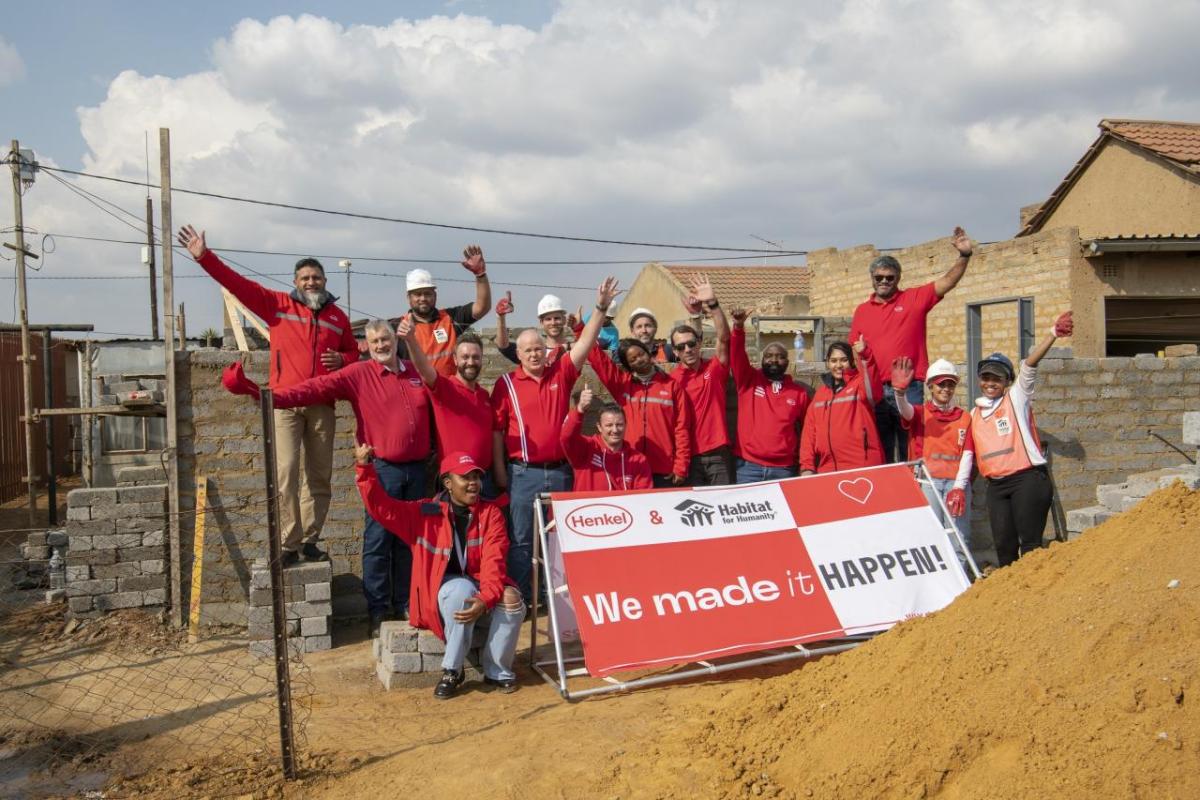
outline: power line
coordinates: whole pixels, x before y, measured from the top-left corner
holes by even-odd
[[[365,220],[480,233],[552,240],[631,246],[723,252],[752,253],[778,253],[778,249],[758,249],[754,248],[679,244],[616,240],[599,238],[540,233],[441,223],[306,206],[182,188],[172,187],[173,192],[268,207],[345,217]],[[150,183],[62,168],[39,165],[39,169],[148,188],[161,188]]]

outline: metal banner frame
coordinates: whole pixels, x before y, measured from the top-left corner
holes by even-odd
[[[589,676],[581,655],[570,655],[565,652],[558,616],[553,601],[547,603],[546,616],[549,621],[549,635],[554,648],[554,659],[538,659],[538,626],[542,609],[540,605],[540,582],[545,580],[548,597],[567,591],[567,584],[555,585],[552,577],[550,560],[543,555],[548,552],[548,536],[555,534],[555,520],[546,521],[550,500],[549,493],[541,493],[534,498],[535,536],[533,546],[530,663],[532,670],[557,689],[564,700],[572,702],[598,695],[675,682],[748,668],[799,659],[812,659],[849,650],[871,639],[875,634],[863,634],[832,640],[825,646],[815,647],[796,645],[768,650],[759,655],[735,657],[721,663],[702,661],[670,668],[665,672],[623,680],[608,676],[601,678],[603,685],[572,690],[568,679]],[[952,518],[942,496],[935,490],[923,461],[904,462],[913,469],[913,476],[919,486],[932,488],[944,520]],[[982,577],[978,567],[956,528],[952,525],[942,527],[960,545],[975,578]]]

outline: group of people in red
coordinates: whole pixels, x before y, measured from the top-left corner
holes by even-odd
[[[1049,483],[1030,405],[1038,363],[1056,339],[1072,332],[1068,311],[1016,370],[1004,354],[992,354],[976,365],[982,395],[968,412],[953,402],[959,376],[950,361],[927,362],[926,315],[963,278],[974,246],[960,227],[951,238],[958,257],[941,277],[914,289],[900,289],[901,265],[890,255],[871,263],[872,295],[856,309],[848,341],[832,342],[825,351],[826,371],[813,392],[790,377],[788,348],[768,343],[755,366],[746,353],[745,308],[723,309],[710,282],[694,276],[685,303],[690,318],[659,341],[655,314],[641,307],[629,315],[630,338],[615,337],[611,319],[619,285],[610,277],[598,286],[594,311],[569,315],[552,294],[539,303],[539,326],[501,343],[518,366],[498,379],[489,393],[479,382],[484,344],[469,327],[491,309],[491,293],[483,253],[476,245],[465,249],[462,265],[476,277],[473,303],[439,309],[435,284],[427,270],[407,274],[409,310],[396,324],[374,319],[365,325],[365,359],[316,259],[297,262],[292,293],[269,290],[229,269],[207,246],[204,235],[185,225],[177,238],[205,270],[271,327],[269,380],[275,409],[285,564],[329,558],[316,544],[330,497],[334,402],[348,400],[357,418],[355,468],[366,511],[363,547],[363,586],[373,633],[391,615],[436,632],[446,640],[443,676],[434,695],[452,697],[464,682],[462,666],[476,623],[489,625],[483,660],[485,681],[509,692],[517,687],[511,666],[519,627],[531,598],[535,497],[548,491],[604,491],[745,483],[923,459],[932,479],[926,486],[935,507],[940,495],[967,544],[970,480],[975,469],[989,480],[988,507],[1001,566],[1040,544],[1050,500]],[[235,363],[222,376],[226,388],[255,396],[259,389]],[[587,362],[612,399],[600,406],[589,384],[573,391]],[[736,435],[730,437],[725,400],[730,379],[737,397]],[[702,353],[702,317],[711,319],[716,351],[707,359]],[[514,309],[509,295],[496,308],[501,320]],[[584,433],[588,412],[595,412],[596,434]]]

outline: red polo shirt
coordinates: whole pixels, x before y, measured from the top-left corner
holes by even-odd
[[[560,440],[562,425],[570,409],[572,389],[579,376],[579,371],[568,355],[559,358],[545,368],[541,376],[535,378],[519,368],[502,376],[495,384],[491,398],[493,413],[493,429],[504,433],[506,453],[509,459],[535,464],[560,461],[565,459]]]
[[[306,406],[343,400],[350,402],[356,417],[356,442],[373,445],[377,457],[393,462],[406,462],[426,459],[430,452],[430,403],[420,376],[410,362],[399,360],[396,372],[373,359],[353,363],[332,373],[312,378],[274,392],[274,406],[280,408]]]
[[[926,319],[929,312],[941,299],[935,291],[934,283],[930,282],[913,289],[897,290],[887,301],[880,301],[874,293],[854,311],[849,337],[851,344],[862,334],[874,354],[876,367],[883,382],[889,382],[893,359],[906,355],[913,360],[915,380],[924,381],[928,365],[926,341]]]
[[[457,376],[448,378],[439,373],[432,387],[427,388],[431,397],[435,422],[438,448],[442,455],[459,451],[470,453],[477,465],[486,470],[491,468],[493,460],[492,423],[491,399],[487,391],[477,384],[474,389],[468,388]]]
[[[679,384],[690,401],[693,415],[693,455],[704,454],[730,444],[726,419],[726,392],[729,370],[716,357],[701,362],[696,370],[687,369],[681,362],[668,376]]]
[[[734,327],[731,332],[730,349],[731,369],[737,392],[738,403],[736,456],[759,465],[788,468],[795,465],[798,446],[797,426],[804,418],[809,399],[806,389],[785,374],[779,382],[768,379],[762,370],[751,365],[746,352],[746,333],[744,327]]]

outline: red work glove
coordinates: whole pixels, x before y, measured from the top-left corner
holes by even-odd
[[[463,250],[463,257],[462,266],[476,276],[481,276],[485,274],[486,270],[486,263],[484,258],[482,249],[477,245],[471,245]]]
[[[260,387],[253,381],[246,377],[241,362],[236,362],[226,367],[222,374],[222,385],[230,392],[234,394],[251,396],[256,400],[260,400]]]
[[[911,359],[907,357],[898,357],[893,361],[891,369],[891,385],[895,391],[904,391],[912,382],[914,375],[914,367]]]
[[[960,517],[964,514],[966,505],[966,499],[965,490],[958,488],[954,488],[947,493],[945,500],[946,505],[952,516],[956,517]]]
[[[514,305],[512,301],[511,291],[507,291],[505,297],[498,302],[495,308],[495,312],[499,317],[513,313],[514,309]]]
[[[1072,336],[1073,332],[1073,319],[1071,311],[1067,311],[1057,317],[1052,327],[1051,331],[1054,336],[1058,338],[1066,338]]]

